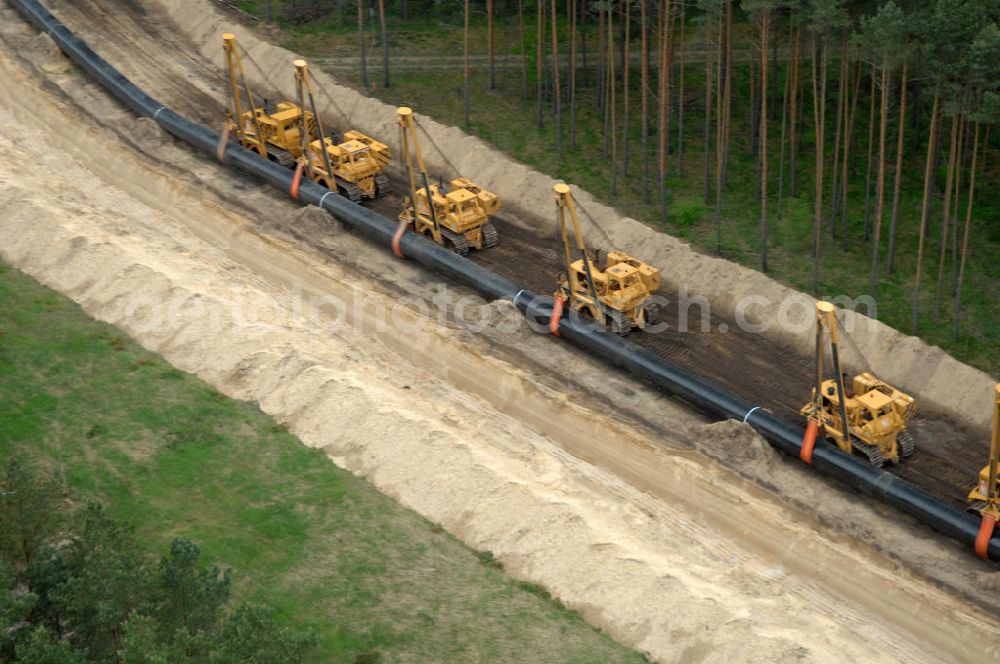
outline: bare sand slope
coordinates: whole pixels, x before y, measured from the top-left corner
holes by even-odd
[[[255,231],[253,222],[220,206],[211,194],[212,181],[229,176],[189,156],[195,175],[180,175],[135,154],[107,129],[88,125],[75,104],[102,101],[41,37],[17,33],[13,12],[1,10],[5,43],[0,58],[0,108],[22,131],[0,135],[0,256],[76,300],[93,316],[111,322],[182,369],[196,373],[228,395],[257,402],[302,439],[475,547],[491,550],[512,574],[544,585],[611,635],[664,661],[966,661],[997,658],[997,646],[982,637],[996,632],[998,622],[910,570],[848,537],[825,533],[816,520],[690,449],[691,440],[715,448],[728,441],[749,450],[748,457],[774,454],[740,424],[706,426],[677,406],[664,405],[669,426],[652,445],[645,430],[593,408],[594,400],[555,391],[499,355],[482,352],[496,330],[479,339],[400,304],[394,283],[359,279],[358,273],[299,251],[291,244]],[[41,63],[53,80],[76,92],[72,99],[39,87],[19,63],[9,44]],[[146,122],[131,123],[130,137],[160,157],[183,155]],[[336,297],[351,305],[345,318],[333,315],[326,299],[301,305],[302,297]],[[271,220],[276,225],[320,223],[306,211]],[[128,125],[127,115],[109,105],[101,117],[118,129]],[[398,263],[398,279],[418,279],[414,270]],[[388,309],[395,324],[379,327],[378,313]],[[545,346],[562,362],[558,344]]]
[[[794,290],[758,272],[696,251],[687,243],[657,231],[600,203],[587,192],[574,186],[574,196],[601,227],[614,245],[664,269],[665,284],[676,289],[684,285],[688,292],[706,297],[714,309],[732,320],[738,303],[749,296],[757,297],[744,312],[751,324],[768,323],[767,335],[810,355],[815,337],[804,330],[812,316],[813,297]],[[845,320],[859,349],[885,380],[901,385],[919,398],[924,409],[951,413],[981,430],[988,428],[995,378],[960,362],[938,348],[852,311]],[[551,186],[557,181],[516,161],[462,130],[421,117],[419,122],[433,141],[426,151],[431,170],[452,177],[452,166],[498,193],[515,220],[534,229],[555,229]],[[234,30],[253,60],[246,70],[249,78],[261,89],[278,91],[289,98],[295,98],[291,62],[297,56],[264,40],[223,13],[207,0],[156,0],[205,59],[222,68],[221,33]],[[334,78],[314,69],[322,87],[317,100],[324,116],[366,131],[389,143],[399,153],[395,108],[336,83]],[[219,100],[225,102],[225,92],[219,87]],[[788,320],[789,326],[775,324],[783,318]],[[833,296],[860,294],[829,293]]]

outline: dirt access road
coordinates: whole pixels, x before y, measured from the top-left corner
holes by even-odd
[[[996,574],[948,543],[872,511],[859,498],[830,489],[779,458],[745,427],[732,423],[706,426],[700,416],[542,337],[511,328],[511,307],[503,302],[475,306],[487,324],[479,335],[398,303],[405,296],[427,301],[441,286],[436,280],[337,231],[336,225],[172,143],[147,121],[132,119],[9,11],[3,9],[0,106],[22,131],[0,137],[0,200],[0,248],[3,258],[77,300],[93,315],[117,325],[182,369],[197,373],[230,396],[256,400],[304,441],[478,548],[491,550],[511,573],[542,584],[609,633],[663,661],[962,661],[998,655],[988,637],[999,623],[967,600]],[[148,64],[143,85],[166,100],[170,92],[211,95],[214,83],[154,18],[117,15],[122,25],[76,24],[69,11],[63,18],[131,77]],[[784,487],[797,487],[792,497],[756,484],[705,455],[724,451]],[[318,304],[290,316],[303,296],[334,296],[351,305],[345,321]],[[116,61],[106,44],[124,40],[143,45],[126,60]],[[798,501],[816,504],[823,498],[843,520],[821,520]],[[960,571],[952,579],[930,580],[920,568]],[[379,329],[378,314],[389,308],[400,323]],[[154,320],[154,303],[174,313]],[[233,293],[241,294],[241,310],[234,312]]]

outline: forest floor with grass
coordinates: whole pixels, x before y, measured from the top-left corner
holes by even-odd
[[[669,200],[667,220],[662,220],[657,195],[655,122],[651,122],[648,165],[650,198],[647,203],[643,181],[640,72],[636,65],[631,74],[628,173],[624,173],[623,107],[617,111],[617,188],[612,192],[611,162],[605,148],[604,127],[596,89],[596,26],[589,25],[587,66],[578,73],[576,147],[571,146],[566,72],[562,71],[564,156],[558,159],[553,103],[545,103],[543,129],[536,125],[534,16],[525,16],[525,42],[528,51],[526,96],[522,96],[521,40],[516,22],[497,19],[495,89],[489,89],[485,64],[486,22],[481,10],[472,16],[469,132],[536,169],[579,185],[626,214],[708,252],[759,270],[761,261],[760,208],[756,159],[749,153],[749,100],[734,93],[734,131],[728,183],[722,202],[720,229],[715,222],[715,190],[704,196],[704,44],[701,25],[689,23],[684,95],[683,163],[678,159],[679,119],[676,107],[680,73],[675,68],[672,83],[674,97],[666,185]],[[326,19],[303,25],[268,26],[275,40],[330,69],[341,80],[391,104],[406,105],[443,123],[464,126],[461,11],[449,18],[412,16],[408,21],[390,18],[390,57],[406,64],[390,71],[390,88],[383,88],[378,23],[367,25],[367,87],[361,86],[357,23]],[[920,337],[983,370],[1000,377],[1000,358],[994,353],[1000,334],[1000,207],[981,185],[973,215],[959,335],[954,337],[954,281],[958,262],[952,260],[952,233],[946,251],[940,299],[937,295],[941,225],[940,203],[933,207],[929,222],[922,284]],[[796,197],[791,197],[787,147],[782,168],[779,161],[781,96],[786,59],[779,57],[774,118],[769,121],[769,276],[805,292],[813,291],[812,241],[815,135],[807,80],[804,86]],[[870,226],[875,204],[865,197],[868,103],[863,98],[858,105],[855,146],[852,152],[846,242],[838,219],[835,236],[830,221],[831,184],[825,186],[818,296],[862,297],[869,293],[873,243],[865,237],[866,206]],[[887,174],[876,318],[904,332],[912,332],[912,309],[925,151],[920,147],[904,165],[894,271],[886,272],[892,169]],[[832,167],[835,102],[827,107],[828,172]],[[735,25],[737,59],[749,46],[750,26]],[[734,90],[746,92],[749,73],[745,64],[734,69]],[[244,0],[236,4],[252,15],[263,16],[263,0]],[[831,57],[829,88],[837,89],[837,60]],[[708,159],[713,183],[715,150],[713,141]],[[888,142],[895,160],[895,129],[892,125]],[[452,68],[434,67],[435,58],[446,58]],[[958,226],[965,224],[964,190]],[[778,204],[779,177],[787,198]],[[425,71],[413,64],[422,58],[429,64]],[[650,90],[649,105],[655,110],[655,88]],[[631,45],[634,55],[641,46],[636,36]],[[550,38],[544,45],[546,56],[552,51]],[[875,175],[870,176],[874,200]],[[669,273],[670,265],[657,266]]]
[[[141,545],[153,555],[167,550],[176,536],[196,542],[206,562],[233,569],[235,598],[270,604],[282,624],[316,633],[315,662],[387,661],[638,662],[645,658],[613,642],[536,586],[508,578],[488,553],[476,553],[434,525],[376,491],[369,483],[335,466],[319,450],[309,449],[252,404],[229,399],[192,376],[176,370],[111,326],[93,321],[77,305],[0,262],[0,456],[0,465],[16,459],[43,469],[61,470],[74,506],[100,500],[111,518],[131,524]]]

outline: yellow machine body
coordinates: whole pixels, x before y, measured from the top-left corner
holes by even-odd
[[[995,519],[1000,521],[1000,477],[998,471],[1000,467],[1000,383],[995,387],[995,396],[990,451],[990,455],[987,465],[979,472],[978,481],[968,495],[969,509],[981,514],[989,514]]]
[[[227,128],[235,133],[237,140],[241,145],[285,166],[291,166],[303,154],[303,126],[307,135],[316,127],[314,114],[307,112],[303,113],[303,106],[289,101],[278,102],[274,113],[270,113],[264,108],[256,105],[252,90],[246,79],[239,47],[234,35],[228,33],[223,35],[223,44],[231,90],[232,107],[228,112]],[[246,112],[244,106],[243,93],[246,97]]]
[[[414,207],[407,198],[399,218],[410,224],[416,232],[435,239],[440,244],[444,244],[435,237],[435,230],[427,195],[429,191],[439,229],[443,229],[449,233],[463,236],[469,248],[482,249],[488,243],[484,229],[489,223],[490,214],[483,202],[483,198],[497,200],[495,195],[476,186],[468,187],[463,183],[471,183],[464,178],[452,180],[450,190],[446,191],[437,184],[431,184],[426,188],[421,188],[416,191],[416,218],[414,218]],[[498,202],[494,209],[500,208]]]
[[[643,328],[652,321],[647,321],[648,310],[645,306],[659,286],[660,276],[659,270],[621,252],[615,251],[608,254],[608,264],[603,267],[591,259],[587,259],[600,306],[595,306],[586,276],[583,259],[575,260],[570,267],[574,279],[567,278],[560,284],[559,291],[565,299],[569,299],[573,307],[585,313],[596,320],[602,320],[601,307],[623,313],[634,327]]]
[[[405,197],[399,219],[409,225],[412,230],[431,239],[441,246],[448,246],[458,253],[465,255],[471,247],[479,250],[493,247],[499,243],[499,234],[489,218],[500,211],[500,202],[497,196],[464,177],[453,179],[447,188],[439,184],[429,183],[412,110],[401,106],[397,111],[410,188],[410,196]],[[418,185],[414,171],[414,157],[421,181]]]
[[[315,140],[310,143],[309,154],[309,174],[313,180],[331,189],[336,189],[340,183],[340,189],[346,189],[345,184],[355,184],[360,191],[360,195],[365,198],[375,198],[387,193],[388,180],[381,174],[390,160],[390,151],[388,146],[356,131],[349,131],[344,136],[343,142],[336,145],[331,137],[324,137],[324,142]],[[327,160],[323,159],[322,144],[326,144]],[[332,173],[328,173],[326,168],[328,162]]]
[[[643,329],[658,321],[658,308],[651,298],[660,285],[660,270],[619,251],[608,252],[606,265],[590,258],[583,239],[569,187],[559,183],[555,188],[558,221],[562,237],[567,271],[560,279],[555,296],[569,303],[571,309],[600,323],[620,335],[625,335],[636,327]],[[580,258],[572,260],[567,213],[572,225]]]
[[[880,466],[886,461],[898,463],[900,459],[913,453],[915,448],[913,439],[906,427],[916,410],[915,399],[881,380],[868,371],[854,377],[848,391],[841,368],[834,306],[828,302],[818,302],[816,306],[816,384],[813,388],[811,401],[799,410],[802,415],[820,423],[824,437],[848,454],[858,451],[864,454],[873,465]],[[828,331],[833,360],[834,379],[823,379],[823,346],[824,330]]]
[[[823,381],[819,415],[827,439],[834,443],[844,452],[852,453],[854,444],[852,440],[878,449],[884,460],[895,462],[900,460],[902,448],[900,438],[906,431],[907,422],[915,411],[915,399],[878,380],[872,373],[862,373],[852,380],[852,390],[844,400],[851,440],[845,440],[839,408],[840,403],[836,380],[831,379]],[[801,410],[802,414],[807,415],[815,411],[811,402]]]
[[[244,113],[241,143],[251,149],[256,149],[260,141],[255,128],[260,127],[262,139],[270,158],[286,166],[293,164],[301,155],[303,112],[299,106],[291,102],[283,101],[277,104],[275,113],[269,114],[262,108],[253,109],[253,116],[249,111]],[[308,131],[314,131],[315,119],[312,113],[305,111],[305,121]]]
[[[316,113],[316,107],[307,63],[302,59],[294,61],[296,89],[299,106],[311,108],[316,118],[312,123],[308,117],[299,116],[301,123],[300,162],[309,178],[333,191],[337,192],[354,202],[360,202],[362,198],[377,198],[389,192],[389,182],[382,170],[390,163],[391,155],[388,146],[360,132],[347,131],[341,142],[324,132],[322,120]]]

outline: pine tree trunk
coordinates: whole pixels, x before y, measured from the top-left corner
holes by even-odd
[[[674,65],[673,63],[674,57],[676,12],[671,9],[667,14],[669,22],[667,41],[668,46],[667,61],[667,88],[665,126],[667,130],[664,138],[665,142],[665,146],[664,153],[668,159],[671,152],[671,141],[672,135],[670,131],[671,124],[672,102],[672,86]]]
[[[569,143],[571,151],[576,149],[576,77],[577,63],[576,50],[577,16],[578,0],[570,0],[571,4],[570,15],[570,51],[569,74],[570,96],[570,124]]]
[[[968,256],[968,249],[976,179],[980,125],[978,119],[975,123],[968,195],[962,245],[961,260],[958,273],[953,324],[953,340],[958,341],[960,336],[961,320],[962,293],[966,264]]]
[[[642,177],[643,199],[647,205],[651,202],[649,163],[649,137],[650,133],[648,99],[649,77],[648,0],[640,0],[642,32],[641,93],[642,128],[642,155],[643,173]]]
[[[843,143],[843,153],[841,161],[841,202],[840,206],[841,212],[841,247],[844,252],[849,251],[849,238],[850,232],[848,202],[848,193],[850,185],[848,165],[852,158],[852,148],[854,141],[858,102],[860,95],[861,65],[856,65],[854,69],[853,82],[847,131]]]
[[[932,190],[934,194],[940,193],[940,184],[938,174],[940,171],[942,145],[945,138],[944,132],[939,132],[937,142],[934,148],[934,154],[933,171],[935,176],[932,180]]]
[[[715,187],[717,207],[721,210],[722,193],[725,189],[725,131],[726,123],[724,101],[725,81],[728,77],[725,67],[725,36],[724,15],[719,13],[715,36],[716,44],[714,48],[714,107],[715,143],[716,147],[715,156],[716,161],[715,176]],[[755,174],[759,176],[759,164]]]
[[[668,220],[668,205],[665,181],[666,176],[667,138],[669,134],[669,127],[667,123],[667,102],[669,98],[670,73],[669,50],[669,35],[671,4],[670,0],[662,0],[661,11],[660,68],[659,95],[658,132],[659,145],[658,174],[660,217],[661,223],[666,224]]]
[[[784,194],[785,174],[786,137],[787,131],[789,108],[789,97],[791,81],[791,58],[786,63],[783,87],[779,151],[779,161],[778,188],[776,200],[777,208],[776,213],[778,222],[782,219]],[[789,43],[792,39],[792,29],[790,25],[789,32]]]
[[[383,70],[383,88],[390,88],[389,70],[387,24],[385,9],[385,0],[379,0],[379,13],[380,17],[381,31]]]
[[[537,4],[536,65],[536,125],[538,129],[543,129],[544,125],[543,112],[543,74],[544,70],[543,53],[544,21],[544,14],[545,4],[542,0],[538,0]]]
[[[875,113],[876,88],[875,79],[874,68],[870,67],[869,73],[871,82],[869,103],[870,107],[869,118],[868,149],[865,185],[865,201],[864,232],[863,237],[866,242],[870,239],[870,231],[871,183],[871,179],[874,145]]]
[[[882,62],[880,118],[879,133],[879,152],[878,171],[876,183],[876,199],[875,226],[873,236],[869,294],[874,301],[877,297],[878,273],[878,263],[880,244],[881,227],[884,214],[884,191],[886,152],[886,139],[888,116],[888,100],[890,92],[891,77],[887,60]]]
[[[969,143],[968,139],[969,129],[969,120],[963,116],[962,121],[961,136],[958,142],[958,160],[955,167],[955,200],[951,220],[951,280],[952,296],[958,290],[958,213],[961,206],[960,194],[962,190],[962,176],[965,166],[968,162]]]
[[[614,198],[617,194],[617,138],[615,80],[614,29],[613,13],[609,10],[607,18],[607,66],[608,72],[606,88],[608,92],[608,100],[610,124],[609,132],[611,145],[611,197]]]
[[[991,125],[987,124],[985,129],[983,142],[983,152],[981,160],[982,165],[981,167],[981,171],[985,171],[985,166],[989,152],[990,138],[990,133]],[[977,202],[981,202],[983,188],[981,187],[979,191],[976,195]]]
[[[816,296],[819,291],[819,271],[821,244],[821,227],[823,204],[823,194],[825,155],[825,119],[827,68],[827,50],[826,37],[823,35],[821,44],[818,49],[813,36],[812,78],[813,98],[813,109],[816,139],[815,157],[816,163],[815,170],[813,248],[813,292]]]
[[[952,272],[951,291],[953,296],[957,288],[958,257],[958,226],[963,175],[966,162],[968,129],[969,125],[967,118],[963,116],[961,122],[959,144],[957,155],[954,191],[954,201],[952,207],[952,219],[951,223],[952,239],[952,257],[951,268]]]
[[[357,0],[357,11],[359,31],[360,70],[361,86],[366,89],[369,87],[366,62],[366,42],[364,16],[363,0]]]
[[[675,168],[678,175],[683,175],[685,108],[685,83],[686,37],[685,33],[686,27],[685,19],[686,9],[686,3],[682,3],[680,13],[679,59],[678,102],[678,142],[675,160]]]
[[[790,142],[789,165],[790,197],[797,198],[798,190],[797,175],[798,131],[799,117],[798,102],[800,85],[801,47],[801,31],[797,27],[794,33],[791,58],[790,110],[789,125]]]
[[[733,23],[733,4],[731,0],[726,3],[725,24],[725,58],[724,65],[725,75],[723,88],[722,127],[722,166],[721,189],[725,189],[728,182],[728,169],[732,130],[731,118],[733,55],[732,27]]]
[[[524,18],[523,13],[523,0],[518,0],[518,21],[521,56],[522,84],[522,100],[528,100],[527,56],[525,38]]]
[[[597,69],[597,92],[599,109],[606,127],[606,116],[607,112],[606,103],[606,92],[605,88],[606,78],[606,42],[605,13],[599,4],[598,7],[598,16],[599,20],[598,33],[598,43],[597,50],[598,54]],[[607,133],[605,129],[603,136],[604,150],[603,154],[606,159],[608,155],[608,148]]]
[[[492,90],[495,86],[494,51],[494,23],[493,0],[486,0],[487,24],[487,40],[488,62],[488,88]]]
[[[920,146],[921,129],[924,111],[923,92],[924,87],[919,77],[913,81],[913,86],[914,90],[912,104],[913,109],[912,120],[912,148],[915,152]],[[917,68],[919,72],[920,60],[917,60]]]
[[[464,113],[464,126],[468,129],[470,125],[470,107],[469,72],[469,39],[470,7],[469,0],[464,0],[464,38],[463,43],[464,47],[463,68],[463,91]]]
[[[895,245],[901,187],[905,134],[907,99],[908,63],[904,63],[901,76],[899,123],[897,142],[897,149],[892,211],[891,216],[887,263],[886,272],[891,275],[894,269],[894,259]]]
[[[840,147],[844,126],[846,110],[847,60],[848,38],[845,34],[841,49],[837,99],[837,108],[835,124],[835,139],[833,145],[833,153],[834,159],[832,171],[833,177],[831,192],[831,211],[830,222],[831,240],[836,240],[836,221],[839,210],[838,208],[840,199],[839,193],[840,181],[839,177],[840,173],[839,165]]]
[[[756,159],[758,158],[757,145],[758,112],[759,108],[758,95],[757,58],[752,51],[753,46],[750,46],[751,51],[749,55],[749,120],[748,133],[749,153],[755,160],[755,168],[757,177],[757,182],[754,189],[759,189],[759,163]],[[759,191],[755,191],[755,195],[759,195]]]
[[[709,172],[709,155],[711,131],[712,95],[712,87],[713,67],[712,58],[715,46],[712,40],[712,16],[706,16],[705,31],[705,103],[703,151],[704,155],[703,161],[704,199],[707,206],[711,201],[711,186]],[[717,209],[716,216],[717,227],[722,223]],[[720,250],[717,246],[717,256]],[[717,244],[722,244],[720,240]]]
[[[778,97],[778,92],[777,88],[779,79],[779,55],[778,51],[780,40],[777,36],[777,32],[780,25],[780,9],[776,16],[776,20],[772,23],[773,39],[769,40],[771,51],[769,62],[769,66],[771,67],[770,78],[772,89],[768,90],[769,100],[769,104],[768,108],[769,120],[773,121],[776,116],[776,105]]]
[[[725,110],[722,98],[724,87],[722,79],[723,75],[723,64],[725,59],[723,42],[725,31],[724,18],[721,12],[716,17],[717,29],[716,44],[714,49],[715,67],[714,75],[715,87],[715,210],[716,236],[716,255],[722,256],[722,218],[721,213],[725,174],[724,170],[725,158]],[[712,60],[706,48],[706,60],[708,64]],[[706,158],[708,153],[709,143],[705,142]],[[707,108],[706,112],[707,116],[711,117],[711,108]],[[712,17],[706,15],[706,25],[710,21]]]
[[[937,142],[938,128],[938,116],[940,104],[940,95],[936,89],[933,100],[925,164],[925,172],[920,225],[912,307],[912,326],[911,331],[914,336],[918,335],[919,331],[921,286],[924,250],[929,216],[932,174],[933,170],[935,146]]]
[[[767,139],[768,109],[768,93],[769,89],[768,76],[768,60],[769,16],[770,12],[765,10],[761,22],[761,92],[760,161],[761,167],[760,188],[761,192],[760,197],[761,204],[760,217],[761,241],[761,272],[768,272],[767,251],[768,236],[767,213],[768,144]]]
[[[944,281],[944,273],[948,241],[948,234],[950,218],[950,207],[957,156],[958,131],[959,123],[959,115],[957,111],[953,117],[949,149],[949,158],[947,168],[946,183],[942,215],[942,226],[937,284],[935,299],[935,312],[934,319],[936,325],[940,323],[941,293]]]
[[[556,124],[555,128],[556,132],[557,162],[561,165],[563,158],[563,149],[561,115],[561,96],[560,83],[559,60],[558,32],[557,27],[557,11],[556,0],[552,0],[551,7],[552,53],[553,82],[555,117]]]
[[[629,170],[630,122],[629,94],[630,54],[630,48],[631,14],[630,10],[631,0],[622,0],[624,20],[623,68],[623,129],[622,133],[623,139],[623,174],[627,179]]]

